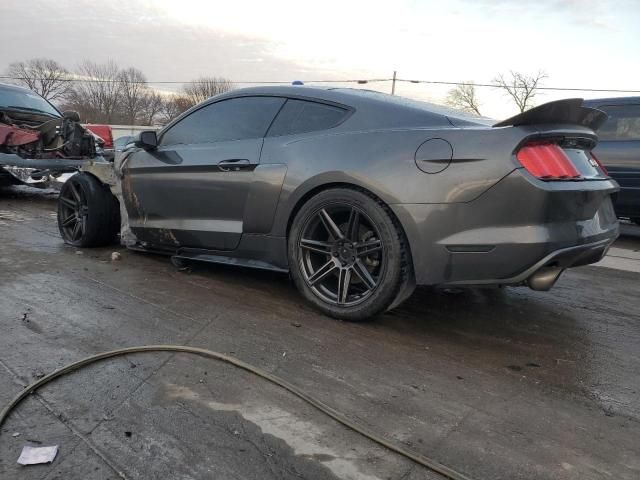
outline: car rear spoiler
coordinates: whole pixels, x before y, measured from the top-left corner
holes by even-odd
[[[536,107],[515,116],[494,124],[493,127],[532,125],[549,124],[569,124],[587,127],[595,131],[607,120],[608,115],[602,111],[592,108],[583,106],[583,99],[578,98],[553,101]]]

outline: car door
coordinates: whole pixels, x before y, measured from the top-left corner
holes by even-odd
[[[277,97],[237,97],[206,104],[173,124],[160,134],[157,149],[135,151],[127,161],[124,169],[123,192],[131,229],[139,240],[161,248],[187,247],[218,250],[233,250],[238,246],[243,230],[243,214],[254,171],[259,162],[265,133],[285,100]]]
[[[617,215],[636,217],[640,216],[640,104],[629,104],[625,105],[601,105],[596,108],[606,112],[610,116],[598,132],[599,142],[593,152],[607,169],[611,177],[619,183],[621,188],[615,199],[615,207]]]

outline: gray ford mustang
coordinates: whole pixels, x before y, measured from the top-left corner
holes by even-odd
[[[618,188],[590,153],[598,138],[594,132],[607,117],[603,112],[583,107],[581,98],[551,102],[496,124],[433,105],[362,90],[294,86],[244,89],[214,97],[186,112],[159,132],[143,132],[135,144],[116,159],[115,175],[101,175],[89,168],[67,181],[60,194],[58,222],[64,241],[75,246],[95,246],[113,241],[121,232],[123,242],[133,249],[164,253],[179,261],[198,260],[289,272],[304,298],[333,318],[362,320],[399,305],[419,285],[525,285],[538,290],[549,290],[564,269],[599,261],[619,232],[610,197]]]

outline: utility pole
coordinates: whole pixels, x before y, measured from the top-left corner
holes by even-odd
[[[392,84],[391,95],[395,95],[395,91],[396,77],[396,71],[394,71],[393,74]]]

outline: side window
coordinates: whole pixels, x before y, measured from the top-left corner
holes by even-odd
[[[348,110],[339,107],[308,101],[288,99],[269,131],[268,136],[279,136],[327,129],[336,125],[348,114]]]
[[[600,140],[611,141],[640,140],[640,105],[626,105],[608,106],[604,105],[597,108],[607,113],[610,117],[597,132]]]
[[[210,104],[195,111],[164,132],[160,145],[189,144],[207,143],[263,137],[276,114],[286,99],[278,97],[239,97]]]

